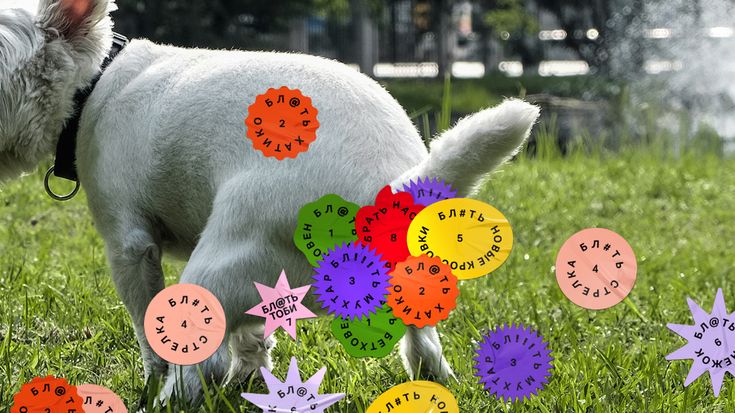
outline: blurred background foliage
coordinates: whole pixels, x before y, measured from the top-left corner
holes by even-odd
[[[444,77],[451,77],[449,121],[496,103],[506,96],[521,96],[542,106],[544,125],[554,120],[561,148],[576,142],[618,147],[628,140],[644,142],[662,134],[670,136],[669,146],[676,154],[700,141],[701,136],[717,136],[704,146],[722,155],[735,151],[735,81],[735,33],[731,20],[735,7],[731,0],[290,0],[276,1],[246,0],[116,0],[120,9],[113,14],[117,30],[130,37],[145,37],[157,42],[188,47],[289,51],[319,55],[345,62],[382,83],[416,119],[417,126],[428,136],[442,130],[438,120],[446,102]]]

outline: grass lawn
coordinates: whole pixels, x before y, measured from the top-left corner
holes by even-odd
[[[729,311],[735,311],[735,190],[735,162],[709,158],[669,160],[629,152],[618,156],[520,159],[494,175],[477,196],[503,211],[513,225],[515,244],[509,260],[491,276],[463,282],[457,308],[439,328],[447,357],[460,380],[447,385],[457,398],[462,412],[735,412],[735,378],[727,375],[719,399],[713,396],[707,373],[687,389],[683,385],[690,361],[667,362],[663,357],[686,343],[666,328],[666,323],[692,324],[685,297],[690,296],[709,312],[718,286],[723,288]],[[7,411],[19,386],[37,376],[51,374],[66,377],[72,384],[93,383],[112,388],[131,406],[139,399],[143,388],[142,365],[128,316],[113,288],[102,243],[91,222],[83,195],[68,203],[55,203],[44,194],[41,171],[0,189],[0,411]],[[567,237],[584,227],[604,226],[626,237],[638,256],[638,281],[627,302],[598,313],[578,308],[564,297],[557,286],[553,270],[556,252]],[[274,354],[276,376],[284,377],[290,355],[296,355],[304,378],[326,365],[328,370],[322,393],[346,392],[347,396],[328,412],[361,412],[384,390],[408,380],[396,352],[381,360],[351,359],[330,334],[328,318],[300,322],[299,341],[295,343],[280,330]],[[555,358],[553,376],[541,395],[523,403],[504,404],[487,395],[473,376],[472,361],[476,340],[489,328],[508,322],[521,322],[537,328],[549,342]],[[225,412],[259,411],[239,397],[240,391],[262,392],[262,384],[252,383],[212,390],[202,411]],[[182,263],[166,263],[167,284],[174,283]]]

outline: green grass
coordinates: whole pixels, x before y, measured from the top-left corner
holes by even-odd
[[[667,322],[691,323],[685,297],[689,296],[709,310],[718,287],[723,287],[729,311],[735,311],[734,267],[735,231],[735,162],[712,157],[671,159],[633,150],[614,155],[580,153],[564,159],[542,150],[540,159],[521,158],[494,175],[477,196],[503,211],[513,225],[515,244],[509,260],[491,276],[463,282],[457,308],[439,327],[447,357],[460,379],[447,385],[466,412],[735,412],[735,379],[728,375],[719,398],[714,399],[707,374],[688,388],[682,387],[690,362],[667,362],[663,357],[685,343],[665,327]],[[0,189],[0,411],[6,411],[20,385],[38,375],[61,375],[76,384],[96,383],[113,389],[132,406],[143,392],[142,366],[129,318],[113,289],[101,239],[95,232],[82,195],[68,203],[54,203],[43,194],[41,171]],[[627,303],[597,313],[576,307],[559,292],[552,269],[557,249],[574,231],[593,226],[607,227],[625,236],[638,256],[638,281]],[[300,322],[298,343],[279,332],[280,342],[273,352],[276,375],[283,378],[290,356],[297,355],[303,376],[308,376],[324,365],[329,368],[321,392],[345,392],[348,396],[329,412],[361,412],[384,390],[410,379],[403,371],[396,351],[382,360],[351,359],[331,335],[327,317],[313,321]],[[507,322],[521,322],[537,328],[548,340],[555,359],[552,379],[541,395],[521,404],[504,404],[487,395],[473,376],[472,359],[476,340],[489,328]],[[239,397],[240,390],[263,392],[262,384],[250,382],[239,386],[210,389],[203,411],[222,412],[259,411]],[[175,282],[181,263],[166,264],[167,284]]]
[[[511,78],[501,74],[493,73],[479,79],[462,79],[452,78],[452,109],[458,114],[468,114],[500,102],[505,97],[519,96],[543,93],[561,97],[606,99],[618,98],[623,90],[623,85],[600,76],[543,77],[536,75]],[[436,78],[434,79],[384,79],[380,81],[408,112],[412,112],[428,106],[435,110],[441,110],[445,79]]]

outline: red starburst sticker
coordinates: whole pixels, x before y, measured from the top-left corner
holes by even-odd
[[[375,249],[384,261],[388,262],[391,270],[395,268],[396,263],[404,260],[410,255],[406,240],[407,232],[412,220],[425,207],[414,203],[412,194],[404,192],[393,194],[390,186],[386,186],[379,193],[375,201],[375,205],[362,207],[357,213],[356,220],[356,228],[359,241],[364,245],[368,245]]]

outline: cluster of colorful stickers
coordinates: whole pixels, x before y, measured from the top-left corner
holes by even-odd
[[[112,391],[104,387],[91,384],[85,384],[77,386],[70,385],[66,379],[48,376],[43,378],[37,377],[22,386],[19,392],[15,394],[13,404],[10,409],[10,413],[66,413],[70,412],[87,413],[127,413],[127,409],[121,399]]]
[[[685,380],[684,385],[688,386],[705,372],[709,372],[712,386],[715,397],[719,396],[725,375],[728,372],[735,377],[735,312],[728,315],[722,289],[718,289],[712,310],[709,314],[688,297],[687,302],[694,321],[694,325],[667,324],[667,327],[678,335],[687,340],[687,344],[665,357],[669,360],[693,359],[690,371]]]
[[[407,324],[418,327],[433,326],[447,318],[455,306],[459,294],[457,279],[480,277],[496,269],[505,261],[512,247],[512,231],[506,218],[493,207],[476,200],[453,197],[457,194],[449,185],[437,179],[420,178],[404,186],[402,191],[394,193],[389,185],[378,191],[374,204],[360,207],[331,193],[300,209],[294,242],[314,267],[314,293],[324,309],[336,317],[331,330],[349,354],[356,357],[382,357],[388,354],[405,332]]]
[[[319,413],[343,398],[345,394],[341,393],[335,394],[319,394],[318,390],[326,372],[326,367],[322,368],[304,383],[301,378],[296,359],[292,356],[286,378],[283,383],[266,369],[261,367],[261,372],[269,392],[268,394],[241,393],[243,398],[259,407],[264,413],[273,412],[280,412]]]

